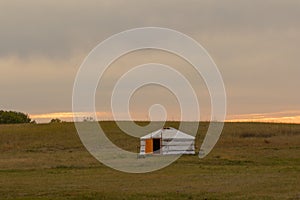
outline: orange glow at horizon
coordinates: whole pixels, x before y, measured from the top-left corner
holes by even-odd
[[[300,111],[298,110],[295,110],[291,111],[285,111],[269,113],[260,113],[250,114],[236,115],[228,116],[226,121],[229,122],[264,122],[283,123],[295,123],[299,124],[300,122]]]
[[[226,122],[260,122],[283,123],[291,123],[300,124],[300,111],[281,111],[283,112],[265,113],[249,114],[235,115],[231,115],[227,116]],[[49,122],[49,121],[54,118],[58,118],[65,121],[74,121],[73,115],[74,116],[75,116],[76,121],[82,121],[84,118],[94,116],[94,114],[93,113],[83,112],[79,113],[67,112],[55,112],[55,113],[33,114],[29,117],[38,122],[41,123]],[[105,120],[114,120],[112,114],[113,113],[105,112],[96,112],[96,116],[98,119]],[[148,120],[146,119],[133,119],[136,120]]]
[[[76,113],[70,112],[57,112],[53,113],[49,113],[37,114],[33,114],[29,115],[32,119],[42,123],[48,122],[52,119],[58,118],[64,121],[74,121],[74,118],[78,120],[75,121],[79,121],[85,118],[94,116],[93,113],[85,112]],[[106,112],[96,112],[96,117],[99,118],[109,119],[111,118],[111,114]]]
[[[288,117],[274,117],[256,118],[239,118],[226,120],[226,122],[263,122],[280,123],[287,123],[300,124],[300,116],[290,116]]]

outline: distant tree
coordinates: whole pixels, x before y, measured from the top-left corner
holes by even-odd
[[[50,123],[62,123],[62,120],[61,120],[57,118],[53,118],[55,119],[51,119]]]
[[[28,115],[20,112],[12,111],[6,111],[0,110],[0,124],[9,124],[26,123],[30,123],[31,121],[31,120]]]
[[[91,122],[95,121],[93,117],[84,117],[83,120],[83,122]]]

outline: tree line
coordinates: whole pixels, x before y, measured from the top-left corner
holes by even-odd
[[[13,124],[30,123],[35,123],[37,122],[33,120],[28,116],[30,115],[20,112],[12,111],[8,111],[0,110],[0,124]],[[52,119],[51,120],[49,123],[61,123],[65,122],[60,119],[56,118]],[[83,122],[88,122],[93,121],[95,120],[91,117],[84,117]]]
[[[29,115],[21,112],[12,111],[8,111],[0,110],[0,124],[10,124],[27,123],[33,123],[35,122],[30,119]]]

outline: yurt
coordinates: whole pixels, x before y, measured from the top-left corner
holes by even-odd
[[[182,132],[174,128],[170,127],[166,127],[153,132],[146,135],[140,138],[140,155],[153,154],[167,155],[178,154],[195,154],[195,137],[192,136]]]

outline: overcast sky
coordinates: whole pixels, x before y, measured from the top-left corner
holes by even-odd
[[[227,105],[228,119],[267,119],[271,121],[278,118],[285,122],[300,122],[300,95],[299,91],[300,81],[299,51],[300,43],[300,1],[296,0],[248,1],[219,1],[215,0],[199,1],[166,1],[82,1],[75,3],[71,1],[5,1],[0,1],[0,68],[1,72],[0,85],[0,109],[21,111],[28,113],[36,119],[43,118],[42,114],[59,113],[65,117],[72,111],[72,93],[73,85],[77,71],[83,60],[92,49],[100,42],[112,35],[128,29],[149,26],[165,27],[179,31],[188,35],[204,46],[217,65],[223,77],[227,94]],[[142,51],[123,57],[111,66],[106,75],[110,85],[122,75],[122,67],[156,61],[168,64],[183,71],[188,76],[187,63],[166,53],[155,51]],[[132,107],[132,114],[138,119],[147,119],[149,106],[154,103],[163,103],[170,110],[169,119],[179,118],[178,106],[170,93],[161,88],[145,87],[135,94],[136,99]],[[203,84],[196,88],[198,96],[203,103],[203,119],[208,119],[209,110],[208,105],[207,94],[201,90],[206,88]],[[99,105],[97,111],[110,118],[108,105]],[[110,93],[103,89],[97,92],[97,100]],[[156,96],[167,96],[159,100]]]

